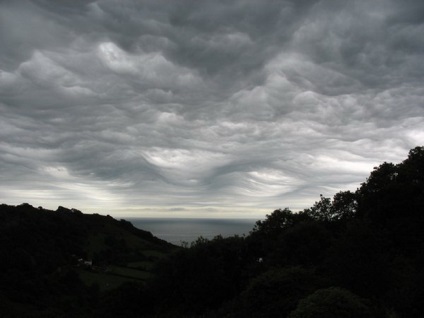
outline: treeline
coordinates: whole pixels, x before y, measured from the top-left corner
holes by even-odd
[[[354,192],[349,191],[339,192],[331,199],[322,196],[313,206],[298,213],[294,213],[288,209],[279,209],[258,222],[247,237],[216,238],[210,241],[201,238],[188,249],[180,250],[157,268],[156,280],[145,291],[152,297],[149,307],[140,308],[139,312],[166,317],[327,317],[422,317],[424,308],[424,147],[418,147],[411,150],[407,159],[398,164],[384,163],[374,169],[367,180]]]
[[[80,224],[82,216],[74,210],[67,214],[70,219],[37,219],[36,228],[22,228],[24,239],[16,235],[18,220],[0,215],[2,227],[0,258],[7,259],[1,266],[0,310],[10,310],[33,317],[94,317],[240,317],[339,318],[348,317],[421,318],[424,307],[424,147],[416,147],[409,152],[408,158],[398,164],[384,163],[374,169],[367,180],[354,192],[349,191],[339,192],[332,198],[321,197],[312,207],[296,213],[287,208],[277,210],[256,223],[249,235],[224,238],[218,236],[211,240],[200,238],[188,248],[172,248],[157,241],[148,240],[168,255],[155,263],[149,280],[124,284],[115,289],[104,291],[81,280],[76,271],[62,266],[62,271],[57,271],[61,264],[67,264],[70,254],[83,254],[88,252],[82,243],[93,228],[85,226],[62,227],[57,224]],[[124,262],[135,253],[128,240],[117,245],[117,239],[109,240],[115,243],[107,248],[114,248],[113,253],[101,253],[97,255],[109,255],[119,252],[119,245],[129,250],[118,260],[106,259],[110,262]],[[97,223],[96,231],[103,231],[100,224],[119,222],[121,230],[137,231],[127,222],[103,217],[102,222]],[[25,285],[25,277],[32,277],[32,286]],[[145,240],[151,233],[137,232]],[[33,230],[40,238],[31,240]],[[45,250],[36,247],[41,240]],[[23,218],[32,218],[29,211]]]

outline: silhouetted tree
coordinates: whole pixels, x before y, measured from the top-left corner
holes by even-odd
[[[370,309],[364,301],[354,294],[344,289],[333,287],[319,290],[300,301],[297,307],[289,316],[289,318],[362,318],[373,317]]]
[[[300,267],[294,267],[290,268],[278,268],[272,269],[264,273],[253,279],[241,295],[240,305],[243,309],[238,314],[243,317],[286,317],[290,312],[296,308],[298,301],[324,285],[323,280],[318,277],[310,270],[306,270]]]

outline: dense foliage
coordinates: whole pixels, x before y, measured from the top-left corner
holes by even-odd
[[[421,317],[424,310],[424,225],[424,147],[418,147],[411,150],[407,159],[398,164],[384,163],[374,169],[367,180],[355,192],[347,191],[337,193],[333,199],[322,197],[311,207],[295,214],[289,208],[277,210],[258,222],[247,237],[217,238],[211,241],[199,240],[191,248],[180,251],[158,269],[157,278],[153,283],[159,296],[156,311],[163,316],[258,317],[374,317]]]
[[[0,312],[14,311],[15,316],[26,316],[55,317],[62,316],[115,317],[387,317],[421,317],[424,310],[424,194],[424,147],[416,147],[410,151],[408,158],[399,164],[384,163],[374,169],[367,180],[354,192],[348,191],[337,193],[332,199],[321,196],[312,207],[296,213],[287,208],[274,211],[263,220],[258,221],[248,236],[224,238],[219,236],[211,240],[200,238],[188,248],[175,248],[171,254],[168,246],[150,237],[148,241],[158,249],[167,250],[167,256],[155,263],[149,280],[139,281],[134,280],[105,291],[81,279],[81,272],[72,267],[72,254],[87,257],[87,250],[84,244],[93,228],[89,228],[79,212],[53,213],[24,206],[14,207],[2,206],[0,212],[1,275]],[[141,256],[132,245],[115,231],[106,238],[104,248],[95,253],[99,262],[126,264]],[[136,231],[130,224],[103,217],[101,224],[118,222],[121,230]],[[139,239],[146,239],[147,233],[137,231]],[[17,208],[27,212],[15,213]],[[96,232],[105,230],[97,227]]]

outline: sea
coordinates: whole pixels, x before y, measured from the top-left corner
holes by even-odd
[[[253,228],[257,220],[258,219],[216,219],[182,218],[127,218],[135,227],[150,232],[155,236],[176,245],[190,244],[198,239],[200,236],[207,239],[212,239],[216,236],[220,235],[223,237],[227,237],[237,235],[241,236],[248,235]]]

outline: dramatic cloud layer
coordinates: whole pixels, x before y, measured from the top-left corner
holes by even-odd
[[[296,210],[308,207],[322,195],[331,196],[340,190],[356,189],[374,167],[384,161],[399,162],[405,158],[410,148],[424,144],[424,2],[420,0],[338,1],[334,0],[244,1],[182,1],[82,0],[57,1],[47,0],[7,1],[0,2],[0,200],[11,205],[26,202],[51,208],[63,205],[85,211],[123,215],[234,216],[257,217],[286,206]]]

